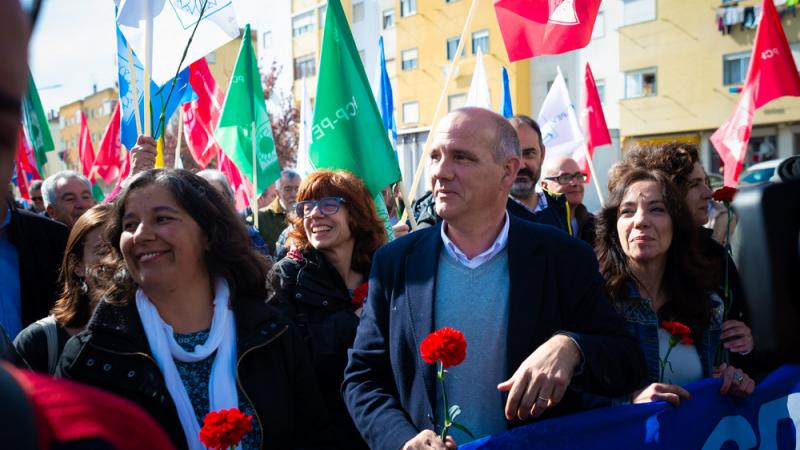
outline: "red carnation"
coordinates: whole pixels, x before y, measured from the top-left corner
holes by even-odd
[[[208,449],[219,450],[233,448],[238,445],[246,433],[252,429],[252,416],[246,415],[237,408],[226,409],[228,410],[213,411],[207,414],[204,419],[204,423],[199,435],[200,440]]]
[[[659,382],[665,382],[665,371],[668,366],[672,371],[672,366],[669,359],[672,349],[680,343],[687,345],[692,345],[691,328],[677,321],[662,321],[660,326],[670,333],[671,336],[668,345],[668,350],[663,360],[659,358],[660,371]]]
[[[296,248],[292,248],[287,254],[286,257],[299,263],[301,263],[305,261],[305,259],[302,254],[301,251]]]
[[[351,303],[356,309],[362,307],[366,299],[368,292],[368,284],[366,281],[356,288],[353,292]]]
[[[715,201],[722,202],[726,204],[730,204],[739,190],[735,188],[727,186],[721,187],[723,188],[718,189],[713,192],[712,197]]]
[[[445,327],[430,334],[424,339],[420,347],[423,360],[427,363],[434,364],[440,360],[444,369],[460,364],[466,358],[466,350],[467,344],[464,335],[459,331],[449,327]]]

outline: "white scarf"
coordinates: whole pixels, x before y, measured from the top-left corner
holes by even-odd
[[[196,346],[193,352],[186,352],[175,340],[172,327],[163,321],[156,308],[143,291],[138,289],[136,295],[136,304],[151,351],[164,377],[168,391],[176,406],[181,424],[190,450],[206,450],[199,440],[200,424],[181,378],[177,370],[174,359],[184,362],[196,362],[205,359],[216,351],[209,380],[209,395],[210,411],[239,407],[235,376],[236,334],[234,316],[229,307],[229,290],[227,281],[222,278],[215,278],[214,312],[209,336],[203,345]]]

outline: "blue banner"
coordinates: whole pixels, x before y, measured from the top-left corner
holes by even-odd
[[[692,399],[683,401],[678,408],[662,402],[605,408],[548,420],[515,429],[459,446],[459,450],[484,449],[526,449],[530,448],[587,449],[701,449],[705,450],[732,449],[800,449],[800,366],[784,366],[772,373],[759,385],[751,396],[744,398],[719,395],[721,379],[706,379],[686,386],[692,395]]]
[[[507,118],[511,118],[513,115],[513,109],[512,105],[510,89],[509,76],[506,68],[504,66],[502,69],[502,79],[503,87],[502,94],[501,109],[500,113],[503,117]]]

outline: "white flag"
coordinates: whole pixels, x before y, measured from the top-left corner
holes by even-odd
[[[148,20],[152,20],[152,58],[151,79],[161,86],[176,75],[180,60],[199,17],[203,4],[208,3],[180,70],[240,35],[239,28],[231,0],[122,0],[118,9],[117,20],[121,31],[136,54],[144,61],[147,53],[145,47],[145,25]]]
[[[476,62],[469,90],[466,101],[465,106],[481,107],[489,110],[493,110],[491,103],[490,92],[485,69],[483,62],[483,56],[481,47],[478,47],[478,52],[476,56]]]
[[[303,95],[301,104],[300,119],[299,142],[297,156],[296,169],[299,174],[304,177],[311,173],[314,169],[309,156],[309,146],[312,140],[311,136],[311,132],[313,120],[313,112],[304,77],[303,82]]]
[[[546,149],[546,159],[560,155],[573,157],[573,153],[584,145],[584,138],[575,109],[570,99],[566,83],[559,67],[556,77],[544,101],[537,120],[542,132],[542,139]]]

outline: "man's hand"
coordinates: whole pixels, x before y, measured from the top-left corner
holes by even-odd
[[[728,320],[722,323],[722,332],[720,337],[724,342],[724,347],[732,352],[741,353],[748,353],[752,351],[754,347],[752,333],[749,327],[741,321],[733,320]]]
[[[691,394],[680,386],[671,384],[659,383],[653,383],[643,389],[635,392],[631,396],[631,403],[635,404],[640,403],[647,403],[657,401],[665,401],[677,407],[680,405],[681,399],[691,399]]]
[[[521,365],[510,379],[498,385],[499,391],[510,391],[505,408],[505,417],[510,420],[517,416],[520,420],[526,420],[530,417],[538,417],[549,407],[554,406],[560,402],[570,382],[581,357],[580,350],[572,339],[564,335],[555,335],[533,352]]]
[[[407,224],[401,222],[394,225],[392,227],[395,239],[404,236],[408,234],[410,230]]]
[[[131,149],[131,176],[141,172],[149,170],[155,167],[155,161],[157,152],[156,147],[156,140],[153,138],[148,136],[140,135],[137,140],[137,145]]]
[[[457,446],[454,439],[448,435],[444,443],[441,440],[438,435],[431,430],[424,430],[407,442],[405,444],[401,450],[456,450]]]
[[[742,371],[732,366],[722,363],[714,372],[712,376],[716,378],[723,378],[723,383],[720,390],[721,395],[730,394],[739,397],[745,397],[751,395],[755,388],[755,381]]]

